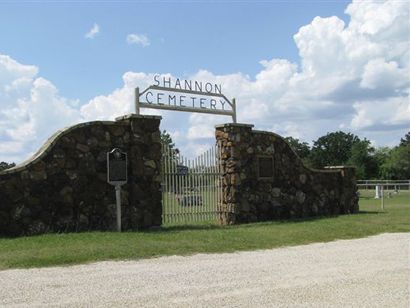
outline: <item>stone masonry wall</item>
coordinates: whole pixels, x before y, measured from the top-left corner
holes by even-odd
[[[129,115],[117,118],[115,122],[98,121],[79,124],[58,132],[28,161],[11,169],[0,172],[0,234],[9,236],[38,234],[48,232],[54,232],[96,230],[114,230],[116,225],[115,189],[107,183],[107,172],[106,153],[117,147],[128,154],[128,183],[122,187],[122,230],[133,230],[160,225],[162,212],[160,185],[161,181],[160,174],[161,151],[159,126],[161,117]]]
[[[253,125],[239,124],[224,124],[216,127],[216,140],[221,149],[221,156],[223,175],[223,199],[220,206],[220,224],[229,224],[270,220],[353,213],[358,212],[358,201],[354,167],[332,167],[326,170],[315,170],[307,168],[283,138],[273,133],[252,130]],[[258,157],[273,157],[273,176],[269,179],[258,179]]]

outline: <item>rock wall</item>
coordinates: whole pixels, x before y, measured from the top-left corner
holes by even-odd
[[[305,167],[301,161],[283,138],[273,133],[260,131],[252,130],[253,125],[239,124],[224,124],[216,127],[216,136],[217,142],[221,149],[223,198],[220,207],[220,224],[230,224],[270,220],[353,213],[358,212],[358,202],[354,167],[331,167],[326,170],[315,170]],[[265,170],[269,164],[261,165],[263,159],[271,160],[273,170]],[[271,171],[271,177],[265,176]],[[266,175],[261,179],[260,174]]]
[[[115,192],[113,187],[107,183],[107,172],[106,153],[116,147],[128,154],[128,183],[122,187],[122,226],[124,230],[133,230],[160,225],[162,212],[160,187],[161,181],[160,172],[161,154],[160,133],[159,126],[161,117],[130,115],[118,118],[115,122],[101,121],[90,122],[76,125],[58,132],[48,140],[38,153],[26,162],[13,168],[0,172],[0,235],[27,235],[54,232],[96,230],[115,230],[116,220]]]

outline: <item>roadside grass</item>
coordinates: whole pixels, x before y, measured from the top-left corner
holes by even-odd
[[[189,255],[197,253],[205,253],[228,252],[271,248],[306,244],[316,242],[325,242],[341,239],[349,239],[369,236],[387,232],[410,232],[410,192],[402,192],[397,195],[392,193],[392,198],[386,198],[384,203],[385,211],[381,211],[381,201],[374,199],[374,191],[363,191],[360,200],[360,213],[355,215],[343,215],[335,217],[317,218],[302,220],[279,221],[247,224],[225,227],[208,224],[201,224],[190,226],[167,226],[157,231],[116,233],[112,232],[95,232],[60,234],[50,234],[38,236],[14,238],[0,238],[0,270],[12,268],[24,268],[68,265],[110,260],[132,260],[170,255]]]

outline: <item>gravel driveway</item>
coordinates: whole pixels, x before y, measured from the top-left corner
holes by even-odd
[[[0,306],[21,306],[114,307],[132,306],[137,307],[249,307],[300,306],[410,307],[410,233],[394,233],[353,240],[346,240],[267,250],[220,254],[200,254],[187,257],[176,256],[136,261],[118,262],[101,262],[87,265],[21,270],[12,270],[0,271]]]

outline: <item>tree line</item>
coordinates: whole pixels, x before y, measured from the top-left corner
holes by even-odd
[[[357,179],[375,179],[406,180],[410,179],[410,131],[400,140],[399,146],[391,147],[384,147],[374,148],[369,140],[365,138],[361,139],[354,134],[338,131],[329,133],[324,136],[320,137],[310,146],[307,142],[303,142],[296,138],[290,137],[285,138],[288,143],[308,167],[320,169],[326,166],[348,165],[356,168]],[[171,137],[165,130],[161,135],[162,142],[167,143],[177,153],[178,149],[176,149]],[[15,163],[0,162],[0,171],[13,167]]]
[[[328,133],[324,136],[318,138],[311,147],[307,142],[301,142],[298,138],[288,137],[284,138],[308,167],[316,168],[320,169],[326,166],[331,166],[346,165],[356,167],[357,179],[377,179],[400,180],[406,180],[410,179],[410,131],[400,140],[399,146],[391,147],[381,147],[377,148],[373,147],[368,139],[361,139],[354,134],[339,131]]]

